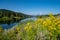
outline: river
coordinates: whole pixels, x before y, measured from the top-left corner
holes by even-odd
[[[36,20],[36,18],[34,17],[30,18],[27,18],[18,22],[11,23],[9,24],[0,24],[1,25],[3,29],[8,29],[14,27],[14,26],[19,24],[21,22],[28,20]]]

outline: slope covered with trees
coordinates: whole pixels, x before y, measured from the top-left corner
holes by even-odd
[[[37,17],[41,18],[39,17],[44,18],[49,17],[49,15],[39,15],[33,16],[35,15],[29,15],[19,12],[15,12],[10,10],[4,9],[0,9],[0,23],[5,23],[9,24],[10,23],[18,22],[26,18],[35,17],[39,18]],[[53,15],[56,17],[60,17],[60,14],[55,14],[57,15]]]
[[[4,9],[0,9],[0,23],[5,23],[16,22],[26,18],[33,17],[30,15],[24,14],[20,12],[16,12]]]

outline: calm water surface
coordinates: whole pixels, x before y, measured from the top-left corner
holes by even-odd
[[[36,18],[34,17],[30,18],[27,18],[21,21],[13,23],[7,24],[0,24],[4,30],[5,29],[11,28],[21,22],[28,20],[36,20]]]

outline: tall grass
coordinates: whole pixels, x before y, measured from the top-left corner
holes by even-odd
[[[43,20],[43,18],[39,18],[36,20],[32,21],[22,22],[22,23],[17,25],[15,28],[11,29],[9,29],[5,31],[0,27],[0,40],[60,40],[60,18],[54,17],[51,13],[48,18],[44,18]]]

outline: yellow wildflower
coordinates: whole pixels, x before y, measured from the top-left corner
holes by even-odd
[[[27,30],[28,29],[27,25],[25,28],[24,26],[24,30]]]
[[[58,26],[60,27],[60,23]]]
[[[54,27],[56,25],[52,23],[50,24]]]
[[[54,24],[56,25],[60,24],[60,22],[58,21]]]
[[[50,27],[48,28],[52,30],[54,28],[52,26],[48,26]]]
[[[20,27],[17,27],[16,30],[19,31],[20,31]]]
[[[29,29],[33,28],[31,27],[33,26],[29,26]]]
[[[45,21],[43,21],[43,25],[46,26],[47,26],[47,22]]]
[[[53,29],[56,30],[56,28]]]
[[[34,22],[37,24],[41,23],[43,20],[39,18]]]
[[[27,23],[27,25],[30,25],[30,23]]]
[[[51,20],[50,19],[46,19],[46,21],[49,25],[51,22]]]
[[[49,18],[55,19],[55,16],[54,18],[53,14],[48,15],[51,17]]]

